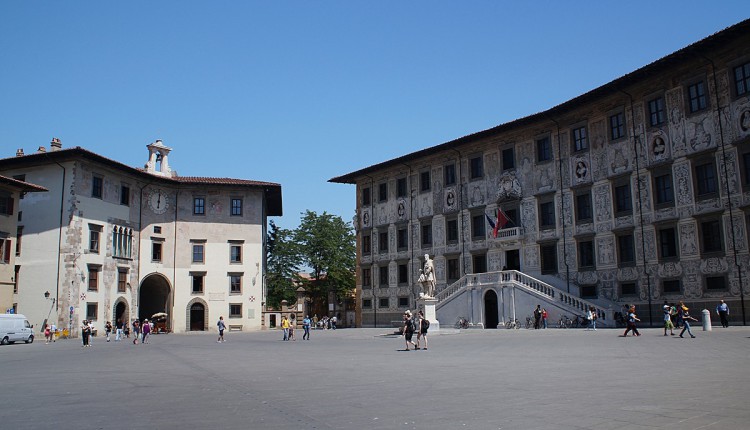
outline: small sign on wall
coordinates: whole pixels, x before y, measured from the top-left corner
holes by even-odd
[[[248,319],[255,319],[255,309],[248,309]]]

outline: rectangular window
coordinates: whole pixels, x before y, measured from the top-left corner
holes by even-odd
[[[446,219],[446,239],[449,244],[458,242],[458,219]]]
[[[242,245],[240,244],[230,244],[230,263],[238,264],[236,263],[242,263]]]
[[[591,195],[589,191],[585,193],[576,195],[576,220],[579,222],[589,222],[593,219],[592,206]]]
[[[542,274],[550,274],[557,273],[557,249],[556,244],[549,244],[540,246],[541,266],[541,270]]]
[[[483,273],[487,272],[487,263],[485,254],[478,254],[472,256],[473,273]]]
[[[196,215],[205,215],[205,198],[201,197],[195,197],[194,199],[193,210],[193,214]]]
[[[362,205],[365,206],[369,206],[371,203],[371,189],[368,187],[362,189]]]
[[[229,275],[230,287],[230,294],[241,294],[242,292],[242,275],[240,274],[231,274]]]
[[[660,259],[669,259],[678,257],[677,237],[676,228],[672,227],[658,229],[658,237],[659,255]]]
[[[448,258],[447,261],[447,279],[448,283],[456,282],[460,277],[459,264],[459,260],[456,258]]]
[[[659,174],[661,175],[654,176],[654,197],[656,206],[662,206],[673,205],[674,201],[674,193],[671,173]]]
[[[587,137],[587,130],[585,126],[581,126],[583,127],[576,128],[572,130],[573,150],[575,152],[588,150],[589,147]]]
[[[397,231],[397,247],[399,251],[404,250],[408,248],[408,232],[407,228],[399,228]]]
[[[401,308],[408,308],[409,306],[409,297],[398,297],[398,307]]]
[[[620,265],[632,265],[635,261],[635,257],[634,236],[631,234],[617,236],[618,246],[618,260]]]
[[[205,273],[191,273],[192,281],[192,294],[200,294],[204,292],[204,281]]]
[[[689,109],[690,113],[694,113],[703,110],[707,108],[707,104],[706,89],[703,80],[695,83],[688,86],[688,91]]]
[[[162,260],[162,243],[160,242],[153,242],[152,245],[152,262],[161,262]]]
[[[362,253],[366,255],[370,254],[371,252],[371,239],[370,232],[368,231],[363,233],[362,238]]]
[[[23,226],[18,226],[17,229],[16,242],[15,253],[16,257],[21,256],[21,249],[23,233]]]
[[[540,219],[540,229],[553,229],[556,227],[555,222],[555,209],[553,201],[549,201],[545,202],[541,202],[539,205]]]
[[[406,197],[407,195],[407,179],[405,178],[398,178],[397,181],[397,196],[400,197]]]
[[[579,269],[591,268],[595,267],[594,250],[594,244],[593,240],[587,240],[578,242],[579,260]]]
[[[128,269],[124,269],[120,268],[122,269],[118,269],[118,273],[117,290],[118,293],[126,293]]]
[[[428,170],[426,171],[422,171],[420,174],[420,192],[425,192],[430,190],[431,189],[431,185],[430,180],[431,182],[430,171]]]
[[[398,267],[398,283],[401,284],[408,284],[408,269],[407,264],[399,264]]]
[[[242,216],[243,210],[243,200],[240,198],[232,198],[231,201],[231,216]]]
[[[626,182],[626,184],[615,187],[615,211],[617,216],[622,216],[632,214],[632,200],[631,195],[630,184]]]
[[[454,185],[456,182],[456,175],[455,164],[449,164],[444,166],[444,180],[445,186]]]
[[[365,309],[371,309],[372,307],[372,299],[362,299],[362,308]]]
[[[89,321],[96,321],[98,318],[98,303],[88,302],[86,306],[86,319]]]
[[[388,266],[379,266],[379,286],[382,287],[387,287],[389,283],[388,276],[388,270],[389,270]]]
[[[389,308],[390,306],[390,298],[388,297],[382,297],[380,298],[379,299],[379,308]]]
[[[121,185],[120,196],[120,204],[122,205],[129,206],[130,204],[130,187],[125,185]]]
[[[648,102],[649,116],[649,121],[651,126],[654,127],[664,124],[666,118],[665,109],[665,103],[663,97],[658,97],[653,99]]]
[[[701,197],[710,196],[718,192],[718,183],[716,173],[716,169],[713,161],[695,165],[695,176],[697,197]]]
[[[750,90],[750,61],[740,66],[735,67],[734,69],[735,91],[737,96],[742,96],[747,94]]]
[[[5,215],[12,216],[14,212],[14,199],[9,195],[0,195],[0,213]]]
[[[99,273],[102,267],[90,265],[88,268],[88,291],[98,291],[98,285]]]
[[[582,298],[589,299],[594,299],[598,297],[597,290],[597,286],[595,285],[581,285],[580,288],[580,294]]]
[[[681,293],[681,284],[679,279],[673,279],[671,280],[663,280],[662,285],[663,293]]]
[[[100,176],[94,175],[92,178],[92,197],[95,198],[102,199],[103,193],[103,178]]]
[[[14,282],[13,287],[13,294],[17,294],[18,292],[19,279],[21,266],[16,264],[15,269],[15,274],[13,282]]]
[[[242,309],[243,305],[240,303],[230,303],[229,306],[229,318],[242,318]]]
[[[472,239],[477,240],[486,239],[486,227],[485,229],[486,218],[484,214],[477,214],[472,216]]]
[[[365,287],[371,287],[372,278],[371,277],[371,269],[369,268],[363,268],[361,273],[362,275],[362,286]]]
[[[551,160],[553,158],[551,142],[549,137],[545,137],[536,140],[537,158],[537,162],[543,162]]]
[[[708,253],[719,252],[723,251],[722,238],[723,236],[721,226],[721,221],[717,219],[700,222],[700,225],[702,241],[702,253]]]
[[[470,180],[480,179],[484,177],[483,168],[483,163],[482,156],[477,156],[469,159],[470,175]]]
[[[378,201],[382,203],[382,202],[386,202],[388,198],[388,188],[387,183],[382,183],[378,185]]]
[[[727,290],[727,282],[726,277],[722,276],[707,276],[705,279],[706,290]]]
[[[203,263],[204,261],[205,249],[205,245],[202,243],[194,243],[192,246],[192,262],[195,263]]]
[[[625,137],[625,128],[624,113],[620,112],[609,117],[610,135],[610,140],[614,141]]]
[[[99,253],[100,249],[100,239],[102,230],[102,226],[91,224],[89,224],[89,252],[94,253]]]
[[[518,214],[518,210],[515,208],[511,208],[513,209],[508,209],[504,210],[505,215],[508,219],[510,223],[506,224],[505,228],[510,228],[519,226]]]
[[[502,169],[503,171],[515,168],[515,160],[514,147],[503,149],[502,154]]]
[[[622,283],[620,286],[621,296],[636,296],[637,294],[637,287],[636,283]]]
[[[154,226],[153,229],[154,234],[162,234],[162,227],[160,226]]]
[[[378,235],[378,249],[379,253],[383,254],[388,252],[388,233],[387,231],[385,232],[380,232]]]
[[[423,224],[421,227],[421,244],[423,248],[428,247],[432,245],[432,225],[430,224]]]

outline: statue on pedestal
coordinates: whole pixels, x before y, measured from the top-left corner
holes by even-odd
[[[429,256],[429,254],[425,254],[425,261],[424,268],[420,271],[420,275],[417,282],[421,285],[422,289],[421,297],[434,297],[435,291],[436,279],[435,281],[434,267],[433,260]]]

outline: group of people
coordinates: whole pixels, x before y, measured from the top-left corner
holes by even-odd
[[[56,340],[55,335],[56,337],[57,327],[53,324],[46,324],[44,330],[45,339],[45,343],[48,344],[51,342],[55,342]]]
[[[691,330],[690,321],[699,321],[689,314],[689,309],[681,300],[678,304],[670,303],[665,300],[662,307],[664,322],[664,336],[668,336],[667,332],[668,330],[670,335],[674,335],[674,328],[683,328],[679,335],[682,338],[685,332],[687,331],[691,338],[695,338]]]
[[[416,351],[420,349],[427,350],[428,345],[427,336],[430,323],[424,316],[423,311],[418,311],[417,316],[413,316],[410,310],[407,310],[404,314],[404,325],[402,329],[402,333],[404,337],[406,346],[405,351],[409,351],[409,345],[411,344]],[[417,333],[416,343],[412,340],[415,332]]]
[[[533,313],[534,321],[534,329],[541,329],[539,328],[548,329],[548,313],[546,309],[541,307],[541,305],[537,305],[537,306]]]
[[[281,326],[283,330],[283,341],[296,341],[295,335],[296,323],[296,317],[294,313],[291,313],[288,319],[286,316],[282,316]],[[310,333],[311,325],[314,324],[313,320],[307,314],[302,321],[302,326],[304,333],[302,339],[305,340],[310,340]],[[313,318],[317,319],[317,315]],[[335,330],[335,323],[334,328]]]

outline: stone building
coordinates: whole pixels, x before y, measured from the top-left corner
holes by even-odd
[[[0,175],[0,312],[17,312],[18,274],[18,267],[16,263],[16,256],[20,250],[20,240],[24,229],[19,226],[19,219],[17,207],[19,199],[23,199],[26,193],[41,192],[48,191],[44,188],[21,180]]]
[[[551,109],[331,179],[335,182],[357,184],[357,298],[361,311],[359,321],[363,326],[382,325],[398,319],[404,308],[413,308],[419,291],[415,283],[424,253],[434,257],[439,292],[472,284],[471,275],[516,269],[551,287],[555,298],[566,292],[614,312],[624,303],[636,303],[644,321],[661,322],[661,302],[683,300],[694,309],[713,309],[720,297],[728,301],[735,321],[744,319],[744,293],[748,285],[750,209],[750,21],[744,21]],[[498,208],[509,221],[495,236],[486,219],[498,220]],[[480,311],[498,312],[485,304]]]
[[[48,317],[49,299],[55,300],[49,319],[61,328],[69,327],[76,333],[82,319],[93,320],[97,329],[102,330],[106,321],[145,319],[161,312],[167,315],[160,328],[177,332],[214,329],[219,316],[224,316],[229,329],[252,330],[261,328],[261,305],[264,300],[266,221],[268,216],[279,216],[283,213],[280,184],[240,179],[179,176],[169,165],[170,149],[158,141],[147,146],[148,160],[144,168],[134,168],[78,147],[64,149],[58,139],[53,139],[50,148],[40,147],[36,153],[25,155],[20,149],[14,158],[0,159],[0,173],[44,186],[50,192],[29,194],[19,201],[18,231],[24,235],[16,256],[17,307],[35,325]]]

